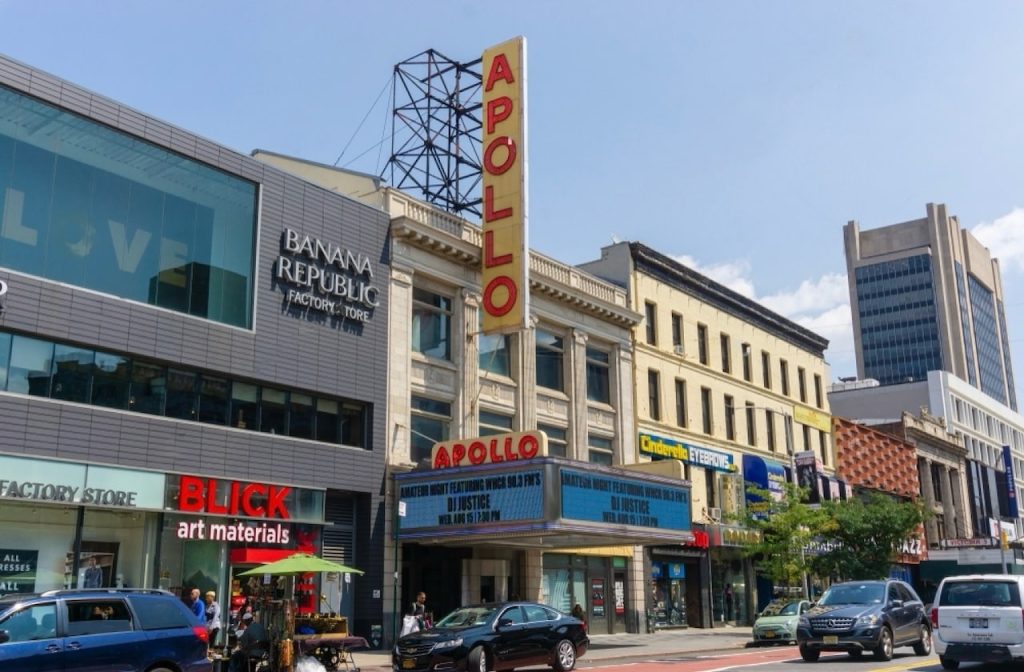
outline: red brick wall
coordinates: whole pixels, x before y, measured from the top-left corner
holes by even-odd
[[[919,486],[916,451],[914,446],[893,436],[841,418],[833,417],[832,422],[837,464],[837,474],[852,485],[890,493],[907,498],[916,498],[919,493]]]

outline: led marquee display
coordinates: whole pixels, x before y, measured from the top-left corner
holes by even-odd
[[[690,531],[690,494],[687,488],[661,484],[645,480],[608,476],[598,473],[563,468],[560,473],[562,517],[566,519],[653,528]]]
[[[400,484],[399,497],[405,506],[405,515],[398,518],[401,531],[424,528],[465,528],[472,525],[534,520],[542,518],[544,473],[538,469],[441,480],[432,480],[428,482]]]

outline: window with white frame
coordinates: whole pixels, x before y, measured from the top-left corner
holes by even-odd
[[[613,441],[611,438],[593,434],[588,434],[588,460],[592,463],[611,466],[613,463]]]
[[[448,440],[451,422],[451,403],[426,397],[412,395],[411,400],[410,427],[410,450],[412,462],[417,463],[424,459],[430,459],[432,446],[438,442]]]
[[[539,424],[538,429],[546,434],[548,446],[548,454],[553,456],[568,457],[567,444],[567,430],[564,428],[543,424]]]
[[[478,339],[479,357],[479,368],[481,372],[488,372],[507,377],[511,377],[511,337],[507,334],[481,334]]]
[[[512,432],[513,426],[513,416],[492,411],[480,410],[479,415],[479,436],[487,436],[497,434],[503,434]]]
[[[413,288],[412,322],[412,350],[427,356],[445,360],[451,360],[452,299],[437,293],[420,288]]]
[[[608,351],[588,346],[586,350],[586,362],[587,396],[588,400],[607,404],[610,403],[610,362],[611,356]]]
[[[564,341],[563,337],[538,327],[535,331],[536,379],[538,386],[559,391],[564,391]]]

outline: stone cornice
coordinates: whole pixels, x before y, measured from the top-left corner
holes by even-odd
[[[391,215],[391,234],[393,241],[401,241],[464,266],[478,267],[481,262],[482,232],[479,227],[460,218],[422,203],[392,189],[387,189],[388,210]],[[599,279],[579,269],[531,251],[529,280],[532,291],[629,330],[641,321],[642,315],[628,308],[625,289]]]

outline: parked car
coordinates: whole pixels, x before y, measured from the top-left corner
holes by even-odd
[[[179,598],[167,591],[142,589],[80,589],[0,596],[0,669],[24,672],[80,672],[99,670],[114,672],[212,672],[212,662],[207,658],[208,638],[206,628]]]
[[[483,672],[505,670],[546,664],[559,672],[570,672],[590,645],[582,621],[544,605],[526,602],[511,602],[498,604],[483,604],[459,608],[449,614],[430,629],[405,635],[398,640],[393,651],[393,668],[398,672],[425,672],[440,669],[450,671]]]
[[[913,646],[915,654],[922,656],[930,655],[932,648],[931,626],[922,602],[911,586],[901,581],[890,579],[873,581],[856,581],[834,584],[826,590],[818,602],[799,619],[797,639],[802,658],[809,662],[818,661],[821,651],[846,651],[852,658],[858,658],[866,651],[872,651],[876,660],[887,661],[892,659],[894,647]]]
[[[773,601],[766,606],[753,624],[753,641],[754,645],[771,644],[785,644],[796,643],[798,617],[810,609],[810,602],[806,600],[792,599],[781,599]]]
[[[961,661],[1005,662],[1024,660],[1024,605],[1021,600],[1024,595],[1024,577],[1004,574],[948,576],[939,585],[930,615],[936,651],[944,669],[956,670]]]

